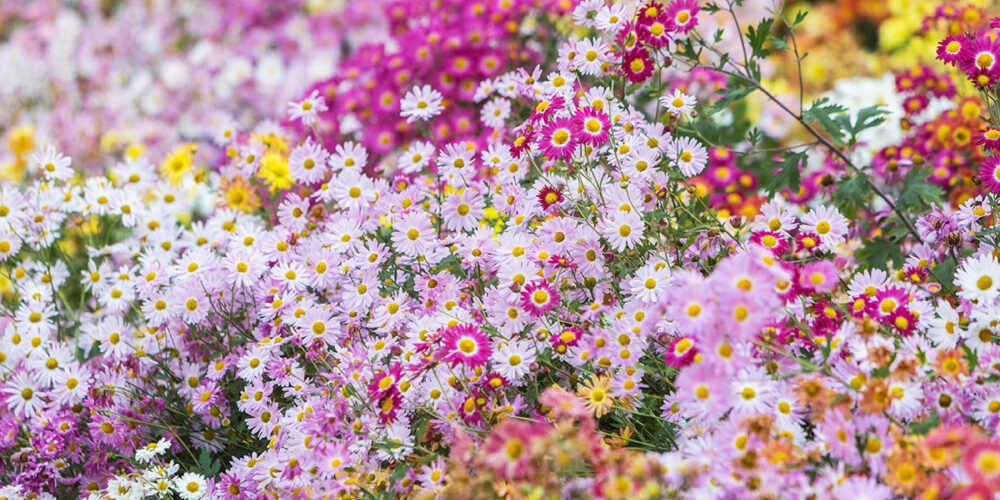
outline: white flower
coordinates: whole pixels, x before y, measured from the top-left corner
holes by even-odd
[[[665,106],[670,113],[674,115],[683,115],[692,112],[697,102],[695,97],[682,93],[679,89],[675,89],[672,95],[668,96],[662,96],[660,99],[660,103]]]
[[[42,172],[46,179],[55,180],[66,180],[73,176],[73,170],[70,168],[72,160],[58,152],[52,145],[48,145],[40,154],[36,153],[32,155],[32,159],[35,164]]]
[[[153,443],[149,443],[146,447],[138,449],[135,454],[135,459],[140,462],[146,463],[165,452],[170,447],[171,443],[165,439],[161,439],[157,442]]]
[[[205,479],[201,475],[194,473],[187,473],[174,480],[174,489],[178,492],[180,497],[184,500],[197,500],[201,498],[206,494],[207,486]]]
[[[419,120],[426,120],[440,114],[443,109],[442,102],[442,95],[428,85],[423,85],[425,86],[412,88],[404,97],[401,102],[401,116],[407,118],[407,122],[411,122]]]
[[[328,110],[324,97],[320,96],[318,90],[314,90],[307,98],[299,102],[289,102],[288,107],[289,116],[293,120],[300,120],[305,126],[312,126],[317,122],[319,113]]]
[[[1000,264],[988,253],[975,258],[968,258],[956,274],[955,283],[962,289],[958,293],[961,297],[971,301],[990,302],[1000,294]]]

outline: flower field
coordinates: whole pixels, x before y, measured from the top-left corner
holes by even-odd
[[[0,3],[0,345],[0,499],[822,499],[1000,499],[1000,7],[987,0],[283,0],[7,0]]]

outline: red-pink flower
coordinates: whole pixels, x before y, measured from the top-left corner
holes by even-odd
[[[480,328],[473,325],[463,324],[449,327],[445,330],[442,339],[444,351],[444,360],[453,366],[461,364],[471,367],[483,366],[490,357],[492,345],[489,338]]]
[[[555,307],[559,304],[560,296],[557,290],[545,280],[541,279],[532,282],[525,286],[521,293],[521,304],[533,317],[538,317],[543,315]]]
[[[567,117],[553,120],[542,129],[539,139],[539,147],[544,155],[552,159],[562,159],[568,162],[571,158],[574,150],[579,143],[580,137],[570,118]]]

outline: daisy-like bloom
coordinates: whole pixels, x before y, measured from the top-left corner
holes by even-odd
[[[553,160],[558,159],[569,162],[576,147],[582,138],[575,125],[572,119],[568,117],[556,119],[549,123],[542,129],[538,139],[538,147],[544,155]]]
[[[137,450],[135,454],[136,460],[143,463],[148,463],[154,458],[162,454],[171,447],[171,442],[161,438],[158,442],[150,443],[146,446]]]
[[[805,233],[815,233],[821,237],[820,249],[825,250],[831,250],[844,241],[848,230],[848,221],[837,209],[824,206],[820,206],[812,210],[802,217],[801,231]]]
[[[587,409],[594,413],[595,417],[599,418],[606,414],[614,408],[614,398],[610,391],[610,380],[604,376],[596,376],[587,381],[577,389],[577,394],[583,401]]]
[[[425,212],[413,212],[401,218],[398,223],[394,223],[394,231],[392,237],[394,247],[402,253],[413,256],[423,254],[429,251],[435,238],[433,227],[430,220]]]
[[[400,115],[407,119],[408,124],[420,120],[426,120],[434,117],[441,113],[444,108],[442,104],[443,99],[442,94],[428,85],[424,85],[420,87],[415,87],[408,92],[401,101],[401,110]]]
[[[41,399],[42,394],[40,384],[32,377],[30,373],[21,371],[16,373],[7,383],[3,390],[5,397],[7,408],[16,415],[24,417],[28,417],[45,407],[45,402]]]
[[[473,368],[485,365],[489,359],[492,351],[492,345],[486,333],[476,326],[469,324],[461,324],[446,328],[442,336],[443,360],[454,366],[461,364]]]
[[[309,96],[300,102],[290,102],[288,105],[288,111],[289,117],[293,120],[299,120],[304,125],[311,128],[318,120],[318,114],[328,110],[324,97],[320,95],[318,90],[314,90]]]
[[[984,149],[994,151],[1000,151],[1000,128],[992,127],[987,127],[975,135],[975,143]]]
[[[971,301],[990,302],[1000,294],[1000,265],[991,254],[985,254],[978,257],[966,259],[955,275],[955,284],[961,288],[958,293],[961,297]]]
[[[505,124],[511,113],[511,105],[509,100],[501,97],[496,97],[485,104],[480,113],[481,122],[488,127],[495,128],[502,128]]]
[[[595,21],[597,29],[607,33],[615,33],[619,31],[625,23],[629,21],[632,16],[625,3],[615,3],[609,6],[605,6],[601,7],[597,14]]]
[[[981,440],[973,445],[967,450],[965,450],[962,456],[962,464],[971,477],[977,482],[985,484],[995,488],[996,486],[1000,485],[1000,444],[986,440]]]
[[[539,192],[537,196],[539,202],[544,210],[549,210],[552,206],[557,205],[563,200],[563,196],[561,190],[555,188],[549,185],[545,185]]]
[[[719,376],[722,370],[708,361],[704,361],[687,366],[682,369],[676,378],[677,396],[684,410],[692,417],[696,417],[706,422],[710,422],[722,415],[728,407],[727,401],[730,394],[729,381],[724,377]]]
[[[515,384],[531,372],[531,364],[535,362],[537,351],[532,345],[530,341],[522,341],[516,340],[511,342],[502,344],[492,355],[493,367],[494,370],[513,384]]]
[[[963,52],[969,45],[969,40],[964,36],[957,35],[952,35],[939,42],[937,49],[937,59],[947,64],[954,66],[962,58]]]
[[[621,70],[624,75],[633,83],[638,83],[644,81],[652,75],[654,68],[654,62],[647,49],[640,47],[629,51],[624,54]]]
[[[685,337],[676,337],[671,342],[665,352],[665,364],[672,367],[679,368],[686,366],[693,362],[698,350],[691,338]]]
[[[435,152],[435,148],[433,144],[423,141],[411,143],[405,151],[400,156],[398,162],[398,166],[401,171],[406,174],[411,174],[421,171],[433,159]]]
[[[959,68],[966,73],[968,79],[979,87],[985,87],[995,80],[1000,72],[1000,40],[992,40],[988,37],[973,40],[968,48],[963,52],[958,64]]]
[[[526,310],[534,317],[540,317],[559,305],[560,295],[556,289],[544,279],[540,279],[527,284],[520,293],[521,299],[521,306]]]
[[[799,283],[804,289],[814,291],[818,293],[824,293],[833,289],[838,284],[836,267],[831,261],[825,260],[821,260],[809,264],[803,267],[799,275]]]
[[[1000,155],[996,155],[985,158],[978,171],[978,176],[984,188],[995,194],[1000,194]]]
[[[591,107],[587,107],[579,110],[573,117],[576,124],[581,143],[596,147],[609,141],[609,136],[610,122],[607,114],[600,110]]]
[[[289,170],[292,177],[302,184],[309,185],[324,179],[327,174],[327,163],[329,156],[328,152],[321,146],[310,140],[294,148],[289,157]]]
[[[207,484],[205,478],[197,473],[189,472],[179,477],[174,480],[174,487],[181,499],[186,500],[199,500],[207,494]]]
[[[37,152],[32,155],[32,160],[36,167],[40,169],[46,179],[53,180],[67,180],[73,176],[73,171],[71,167],[72,160],[58,152],[53,145],[49,145],[40,153]]]
[[[678,137],[667,146],[667,154],[675,163],[683,175],[690,177],[700,174],[704,169],[707,163],[708,157],[706,148],[693,138],[685,137]]]
[[[635,211],[623,212],[616,209],[611,216],[605,219],[602,225],[601,234],[616,251],[632,248],[642,240],[645,226],[639,215]]]
[[[687,114],[693,111],[697,102],[695,97],[684,93],[676,88],[671,96],[662,96],[659,100],[661,104],[667,108],[667,111],[676,116]]]
[[[697,25],[698,21],[696,16],[699,10],[699,6],[697,0],[672,0],[665,10],[665,14],[669,22],[671,23],[670,30],[675,32],[686,33],[690,31]]]
[[[579,41],[576,44],[577,57],[574,61],[575,66],[582,74],[589,75],[600,75],[602,66],[606,59],[609,48],[608,43],[598,38],[587,38]]]

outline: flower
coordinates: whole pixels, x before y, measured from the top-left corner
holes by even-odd
[[[699,10],[699,6],[697,0],[672,0],[667,6],[665,10],[665,16],[671,24],[669,30],[682,33],[689,33],[698,23],[697,14]]]
[[[687,137],[677,137],[667,146],[667,153],[684,176],[689,177],[697,175],[703,171],[707,163],[708,156],[707,151],[699,142],[694,139]]]
[[[964,36],[952,35],[940,41],[937,50],[937,59],[945,63],[953,66],[963,58],[963,51],[969,47],[968,41]]]
[[[490,357],[492,345],[487,335],[479,328],[473,325],[463,324],[445,328],[442,337],[443,360],[454,366],[461,364],[466,366],[473,367],[483,366]]]
[[[204,477],[196,473],[190,472],[182,475],[174,480],[174,487],[180,497],[184,500],[199,500],[207,494],[207,484]]]
[[[610,391],[610,382],[607,377],[600,376],[593,377],[583,384],[577,390],[577,394],[583,401],[589,411],[593,412],[595,417],[600,418],[614,408],[614,398]]]
[[[631,82],[638,83],[643,81],[652,75],[654,68],[654,62],[647,49],[640,47],[629,51],[624,54],[621,70]]]
[[[557,290],[550,285],[546,280],[540,279],[528,283],[520,293],[522,307],[535,317],[540,317],[559,305],[560,296]]]
[[[837,209],[825,206],[819,206],[806,214],[802,217],[801,222],[800,231],[807,233],[814,233],[821,237],[821,242],[819,248],[823,250],[831,250],[844,241],[848,230],[848,221]]]
[[[440,114],[444,108],[442,104],[442,94],[428,85],[412,88],[404,97],[400,103],[401,109],[400,115],[407,119],[408,123],[427,120]]]
[[[983,187],[994,194],[1000,194],[1000,155],[995,155],[986,158],[982,163],[978,171],[977,176],[982,183]]]
[[[610,123],[607,114],[601,111],[591,107],[586,107],[579,110],[573,117],[577,125],[577,134],[581,143],[592,146],[598,146],[609,141],[609,135]]]
[[[311,94],[300,102],[289,102],[287,106],[290,119],[299,121],[307,127],[312,127],[317,123],[319,114],[328,110],[324,97],[320,95],[318,90],[313,90]]]
[[[49,145],[40,153],[33,153],[32,158],[33,162],[42,172],[46,179],[66,181],[73,176],[73,171],[71,168],[72,160],[57,151],[54,146]]]
[[[991,254],[985,254],[978,257],[966,259],[956,273],[955,278],[955,285],[960,287],[959,296],[971,301],[991,302],[1000,295],[1000,264]]]
[[[538,146],[544,155],[554,160],[559,159],[567,162],[571,160],[572,155],[576,147],[583,138],[581,133],[570,118],[558,118],[545,125],[541,131],[538,138]]]
[[[673,95],[660,97],[659,102],[666,107],[668,112],[678,116],[687,114],[693,111],[697,101],[694,97],[686,94],[675,88]]]

